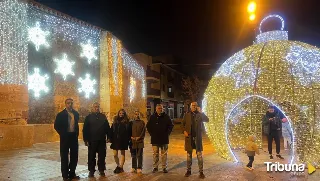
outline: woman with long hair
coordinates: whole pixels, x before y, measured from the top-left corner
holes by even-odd
[[[117,116],[114,117],[111,129],[112,131],[111,137],[110,142],[111,140],[111,144],[110,148],[114,150],[113,151],[114,159],[117,165],[116,169],[114,171],[115,174],[124,172],[123,167],[125,160],[125,150],[129,150],[128,149],[131,133],[131,129],[128,116],[127,115],[124,109],[120,109],[118,112]],[[120,150],[121,158],[119,162],[119,160],[118,153]]]

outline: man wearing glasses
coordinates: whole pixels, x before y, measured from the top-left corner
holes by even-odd
[[[58,113],[55,120],[54,127],[60,136],[60,150],[61,164],[61,168],[62,176],[64,181],[71,179],[79,179],[75,172],[77,166],[78,158],[78,148],[79,150],[78,142],[79,128],[78,124],[79,118],[79,113],[73,109],[73,99],[69,98],[65,100],[66,108],[62,111]],[[68,156],[70,153],[70,163]]]

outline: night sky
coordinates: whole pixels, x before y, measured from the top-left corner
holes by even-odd
[[[246,47],[251,45],[254,40],[255,34],[254,30],[258,25],[263,17],[269,14],[274,13],[281,15],[285,20],[285,29],[289,31],[289,39],[302,41],[313,45],[320,46],[320,15],[319,6],[316,0],[257,0],[257,20],[253,23],[248,21],[248,16],[246,10],[248,1],[244,0],[36,0],[40,3],[89,23],[103,28],[111,32],[121,40],[124,46],[131,53],[145,53],[152,56],[171,55],[175,57],[175,63],[179,65],[173,67],[185,73],[196,74],[204,79],[208,79],[219,66],[223,62],[234,53]],[[263,30],[279,29],[281,23],[275,19],[265,24]],[[210,66],[199,65],[195,66],[197,64],[210,64]]]

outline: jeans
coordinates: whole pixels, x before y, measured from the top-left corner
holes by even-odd
[[[290,148],[291,145],[293,143],[291,141],[291,137],[283,137],[284,141],[284,148],[287,149],[288,147],[288,143]]]
[[[153,151],[153,168],[158,168],[159,164],[159,149],[161,149],[161,154],[162,168],[165,169],[167,168],[167,158],[168,148],[168,144],[163,144],[165,145],[152,145]]]
[[[65,178],[71,177],[75,176],[75,171],[77,166],[78,160],[78,149],[79,147],[78,142],[78,138],[76,133],[68,133],[66,136],[60,137],[60,151],[61,163],[61,167],[62,177]],[[69,153],[70,155],[70,163],[69,160]],[[70,153],[69,151],[70,149]]]
[[[272,154],[272,144],[274,138],[276,145],[276,153],[279,154],[280,152],[280,139],[279,132],[277,131],[271,131],[268,136],[268,148],[269,154]]]
[[[114,159],[118,167],[123,168],[123,166],[125,162],[125,150],[113,150]],[[118,151],[122,152],[121,153],[121,159],[119,163]]]
[[[203,160],[202,153],[201,151],[197,151],[196,153],[197,155],[199,170],[199,172],[203,172]],[[192,161],[192,152],[194,151],[188,151],[187,154],[187,170],[190,171],[191,171]]]
[[[247,167],[252,167],[252,164],[254,160],[254,156],[248,156],[249,158],[249,164],[248,162]]]
[[[132,163],[132,168],[137,169],[142,169],[143,165],[143,148],[140,148],[136,149],[131,149]]]
[[[99,140],[97,141],[93,141],[89,142],[88,149],[88,170],[92,172],[96,171],[95,170],[96,162],[96,153],[98,153],[98,169],[99,171],[103,171],[106,170],[105,160],[106,156],[106,141],[104,140]]]

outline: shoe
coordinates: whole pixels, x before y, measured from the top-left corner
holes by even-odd
[[[103,171],[99,171],[99,175],[103,177],[105,177],[105,172]]]
[[[136,173],[137,172],[135,168],[132,168],[131,171],[131,173]]]
[[[185,177],[189,177],[191,175],[191,171],[188,170],[185,174]]]
[[[249,171],[253,170],[252,167],[247,166],[245,167],[247,170],[251,170]]]
[[[137,173],[140,174],[142,174],[142,169],[137,169]]]
[[[88,178],[89,177],[90,178],[94,177],[94,172],[90,171],[89,174]]]
[[[119,173],[120,167],[117,166],[114,171],[115,174]]]
[[[75,179],[76,180],[80,180],[80,177],[76,175],[72,176],[68,179],[72,180]]]
[[[69,178],[63,178],[63,181],[69,181]]]
[[[154,168],[152,172],[153,173],[154,173],[158,172],[158,168]]]
[[[274,156],[270,155],[270,159],[273,159],[273,157]]]
[[[255,168],[251,167],[252,170],[255,170],[253,169]]]
[[[120,167],[119,168],[119,173],[123,173],[124,171],[124,169]]]
[[[168,173],[167,169],[163,169],[163,173]]]
[[[200,179],[204,179],[205,177],[206,176],[202,173],[204,172],[200,172],[199,177]]]
[[[285,159],[279,154],[277,154],[276,157],[278,157],[280,159]]]

